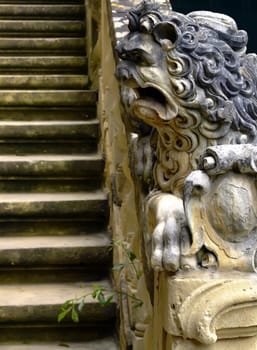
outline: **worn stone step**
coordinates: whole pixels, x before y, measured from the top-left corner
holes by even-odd
[[[14,139],[45,140],[50,139],[59,140],[57,139],[70,140],[68,139],[83,140],[89,138],[91,142],[97,139],[98,136],[99,124],[98,120],[94,119],[94,120],[67,121],[63,120],[57,121],[46,121],[42,120],[38,121],[0,121],[0,140]]]
[[[57,50],[62,51],[69,52],[69,50],[83,52],[85,49],[85,37],[51,37],[43,38],[39,37],[35,38],[34,37],[24,38],[12,38],[14,37],[8,38],[4,37],[0,35],[0,48],[4,53],[8,50],[17,50],[17,54],[20,54],[22,50],[29,51],[40,51],[44,52],[44,50],[53,51]],[[1,4],[0,7],[1,10]]]
[[[66,260],[65,265],[60,265],[56,264],[52,265],[47,264],[43,265],[30,266],[26,265],[9,265],[0,267],[0,284],[11,285],[22,283],[22,284],[51,283],[55,283],[58,281],[62,283],[73,283],[79,281],[89,282],[94,280],[95,282],[99,283],[110,273],[111,263],[111,254],[109,254],[108,260],[106,257],[104,265],[99,259],[99,264],[96,260],[93,265],[91,264],[68,265]],[[0,344],[1,342],[1,325],[0,323]],[[111,249],[106,248],[107,252],[109,253]]]
[[[88,155],[44,155],[19,156],[13,156],[9,155],[5,156],[0,156],[0,177],[9,177],[13,178],[18,177],[57,177],[62,178],[66,177],[73,178],[79,177],[87,179],[96,176],[101,176],[103,169],[103,161],[102,156],[98,154]]]
[[[12,19],[14,20],[0,20],[0,35],[14,35],[18,36],[25,35],[21,33],[26,33],[30,36],[34,36],[37,33],[43,33],[47,36],[52,35],[61,36],[59,35],[64,35],[68,33],[69,37],[73,32],[73,35],[78,34],[84,35],[85,28],[84,21],[72,20],[43,20],[45,21],[37,20],[38,21],[32,20],[18,20]]]
[[[81,74],[86,73],[87,61],[86,57],[82,56],[54,56],[56,55],[48,56],[23,56],[18,53],[14,56],[0,56],[0,67],[1,73],[11,71],[23,72],[24,75],[31,74],[35,71],[39,71],[47,72],[55,74],[60,71],[69,72],[77,71]]]
[[[15,140],[14,139],[12,143],[11,140],[6,140],[0,141],[0,155],[11,155],[24,156],[41,154],[50,155],[55,154],[60,155],[64,154],[77,155],[89,154],[97,152],[97,144],[95,139],[84,139],[82,143],[80,138],[76,141],[71,139],[59,140],[38,140],[34,142],[28,142],[28,139],[23,139]]]
[[[69,177],[65,178],[61,177],[50,177],[29,176],[25,177],[23,176],[13,177],[9,176],[5,177],[0,177],[0,192],[17,193],[29,192],[38,193],[56,193],[60,192],[64,193],[71,192],[75,193],[78,192],[82,192],[93,191],[101,187],[103,183],[103,178],[101,173],[94,176],[89,176],[87,173],[82,176],[77,178],[73,175]]]
[[[62,4],[66,5],[79,4],[81,5],[85,3],[84,0],[0,0],[0,4],[10,5],[11,4],[24,4],[29,5],[33,4],[48,5],[53,5]]]
[[[94,119],[96,116],[96,104],[85,106],[57,107],[32,107],[0,107],[0,120],[3,121],[40,121],[38,122],[45,121],[83,121],[81,120],[88,121]]]
[[[33,266],[64,265],[68,262],[71,267],[75,265],[106,264],[111,263],[110,246],[111,242],[109,237],[105,234],[101,233],[95,233],[95,234],[79,236],[46,236],[26,237],[22,236],[18,237],[0,237],[0,267],[5,266]]]
[[[9,218],[11,219],[41,217],[48,218],[50,217],[55,218],[73,218],[71,219],[81,218],[90,220],[94,220],[98,217],[104,219],[107,214],[107,199],[105,194],[101,191],[92,191],[94,192],[70,193],[0,193],[0,220]]]
[[[111,302],[109,306],[103,307],[90,295],[93,289],[93,285],[100,285],[111,291],[111,286],[108,280],[103,280],[99,281],[93,281],[87,282],[79,281],[76,283],[33,283],[13,285],[5,284],[1,284],[0,295],[0,323],[13,323],[52,322],[56,321],[61,306],[66,300],[73,299],[82,295],[89,295],[86,299],[84,308],[80,316],[81,321],[93,322],[102,321],[113,321],[115,314],[115,301]]]
[[[50,5],[64,4],[68,5],[75,4],[84,4],[84,0],[0,0],[0,4],[6,4],[4,5],[13,4],[24,4],[29,5],[33,4]]]
[[[55,4],[45,4],[41,2],[41,4],[29,4],[31,3],[21,4],[16,2],[14,3],[8,3],[8,2],[4,4],[0,4],[0,18],[3,19],[12,18],[10,19],[17,18],[15,19],[22,18],[31,18],[36,19],[36,18],[40,19],[45,18],[45,19],[50,18],[67,18],[69,19],[74,18],[78,19],[79,18],[84,18],[84,6],[79,4],[67,4],[63,3]]]
[[[26,237],[31,236],[67,236],[76,235],[74,236],[93,234],[99,232],[105,232],[106,230],[107,221],[105,217],[99,215],[96,219],[84,217],[74,219],[70,217],[48,218],[50,217],[44,218],[45,217],[37,218],[28,218],[24,220],[20,220],[20,217],[16,220],[10,220],[10,218],[6,218],[0,217],[0,233],[1,237],[26,236]]]
[[[54,344],[59,344],[59,350],[66,345],[72,344],[75,340],[78,343],[93,344],[98,340],[103,342],[106,341],[110,344],[115,340],[109,335],[114,333],[114,324],[110,324],[113,322],[98,322],[98,324],[92,325],[81,321],[77,324],[70,324],[64,323],[58,324],[55,322],[51,324],[29,323],[21,324],[17,323],[7,324],[9,325],[0,324],[0,344],[7,344],[26,345],[32,344],[33,345],[40,343],[42,345],[47,343]],[[86,347],[82,350],[91,350],[91,348]]]
[[[65,75],[60,75],[52,74],[48,75],[46,74],[42,75],[38,75],[34,74],[28,75],[22,74],[24,75],[11,75],[5,74],[7,75],[0,75],[0,89],[32,89],[85,89],[88,83],[88,79],[87,75],[78,75],[80,74],[72,75],[67,74]]]
[[[50,342],[40,343],[40,342],[29,344],[10,343],[4,344],[0,344],[0,350],[59,350],[63,348],[68,348],[72,350],[118,350],[119,348],[117,343],[115,339],[110,337],[105,338],[96,340],[81,342],[64,342],[66,343],[58,342]]]
[[[70,107],[74,105],[77,106],[81,106],[94,105],[97,100],[97,92],[88,90],[24,90],[1,90],[0,99],[0,106],[29,106],[33,107],[40,106],[61,107],[68,106]]]

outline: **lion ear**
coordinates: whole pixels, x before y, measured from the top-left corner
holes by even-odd
[[[168,22],[161,22],[154,27],[153,31],[153,35],[156,41],[164,47],[164,49],[168,49],[172,48],[177,40],[178,36],[178,32],[176,28],[172,23]]]

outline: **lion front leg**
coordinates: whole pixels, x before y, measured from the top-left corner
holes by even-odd
[[[180,266],[180,257],[181,259],[180,244],[181,232],[186,223],[183,205],[183,201],[179,198],[173,195],[165,193],[155,193],[148,201],[146,205],[147,221],[147,231],[152,237],[152,241],[151,264],[154,269],[158,271],[162,270],[166,270],[174,272],[178,270]]]

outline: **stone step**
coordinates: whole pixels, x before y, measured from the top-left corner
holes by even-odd
[[[99,154],[87,155],[42,155],[21,156],[15,156],[8,155],[4,156],[0,156],[0,177],[8,177],[12,178],[27,177],[55,178],[56,177],[60,178],[69,177],[70,179],[75,178],[82,178],[89,179],[96,176],[101,176],[103,169],[103,159]]]
[[[0,140],[0,156],[10,155],[25,156],[41,154],[50,155],[54,154],[59,155],[67,154],[72,155],[78,155],[89,154],[97,152],[97,144],[95,139],[87,138],[82,143],[80,138],[76,141],[71,139],[45,140],[36,140],[33,142],[27,139],[5,140]]]
[[[82,217],[82,218],[63,217],[43,218],[45,217],[37,218],[28,218],[25,220],[20,220],[20,217],[16,220],[10,220],[10,218],[6,218],[0,217],[0,233],[1,237],[40,236],[73,236],[94,234],[98,232],[106,232],[106,227],[107,221],[105,217],[99,215],[95,221],[93,218]],[[92,265],[92,269],[94,268]],[[0,281],[1,284],[1,278]]]
[[[90,175],[86,173],[82,176],[76,178],[73,174],[70,178],[54,177],[50,177],[44,178],[37,176],[32,177],[32,176],[27,177],[23,176],[15,177],[0,177],[0,192],[13,193],[22,193],[26,192],[41,193],[54,193],[63,192],[61,193],[74,192],[72,193],[82,192],[93,191],[101,187],[103,183],[103,179],[102,174],[95,174],[95,176],[87,177]],[[91,174],[94,172],[92,170]]]
[[[18,72],[24,75],[28,74],[32,74],[35,72],[41,72],[45,74],[56,74],[60,72],[70,73],[75,72],[78,74],[85,74],[87,70],[87,61],[86,57],[82,56],[46,56],[44,51],[44,56],[22,56],[18,54],[14,56],[0,56],[0,64],[1,76],[3,73],[8,74],[8,72]],[[5,55],[7,54],[5,50]]]
[[[18,237],[0,237],[0,267],[7,266],[35,266],[64,265],[68,262],[71,269],[73,265],[90,265],[108,264],[111,262],[110,247],[111,242],[109,237],[103,233],[96,233],[80,236],[46,236],[26,237],[22,236]]]
[[[44,18],[45,19],[52,18],[70,19],[74,18],[76,19],[80,18],[80,19],[84,18],[84,13],[85,9],[83,5],[77,4],[69,4],[61,3],[45,4],[41,2],[41,4],[32,4],[27,2],[21,4],[16,2],[10,3],[6,1],[3,5],[3,3],[0,4],[0,19],[9,19],[7,18],[23,19],[27,18],[40,19]]]
[[[13,285],[11,284],[2,284],[0,291],[0,323],[4,324],[9,323],[27,323],[42,322],[40,323],[56,322],[62,304],[66,301],[84,295],[89,295],[86,299],[84,308],[80,315],[80,319],[89,323],[100,321],[113,322],[115,315],[115,303],[113,300],[108,306],[102,307],[91,295],[94,285],[102,286],[111,291],[111,286],[109,280],[102,280],[100,281],[92,281],[88,282],[80,281],[76,283],[33,283]]]
[[[67,121],[63,120],[55,121],[46,121],[42,120],[38,121],[13,121],[0,120],[0,140],[6,140],[10,139],[13,140],[17,139],[40,140],[56,140],[58,143],[58,140],[64,140],[68,142],[70,140],[77,140],[83,141],[87,138],[92,142],[98,138],[99,131],[99,124],[98,120],[94,119],[93,120]]]
[[[66,106],[70,107],[75,105],[76,106],[81,106],[94,105],[97,100],[97,92],[88,90],[23,90],[1,90],[0,97],[0,106],[11,107],[29,106],[34,107],[39,106],[62,107]]]
[[[39,218],[63,218],[67,219],[69,218],[76,219],[83,218],[83,220],[96,220],[96,218],[101,218],[104,220],[107,214],[107,209],[108,205],[106,195],[101,191],[94,191],[92,192],[58,193],[0,193],[0,220],[4,220],[8,219],[11,220]]]
[[[33,4],[50,5],[64,4],[68,5],[75,4],[84,4],[84,0],[0,0],[0,4],[10,5],[11,4],[24,4],[29,5]]]
[[[0,35],[9,36],[19,36],[27,34],[29,37],[41,34],[45,36],[54,36],[52,35],[61,36],[67,34],[70,36],[72,35],[76,35],[80,36],[85,34],[85,28],[84,21],[74,20],[47,20],[43,21],[39,20],[36,21],[31,19],[32,20],[0,20]]]
[[[77,324],[70,324],[64,323],[60,324],[54,323],[49,325],[43,324],[34,324],[30,323],[22,324],[17,324],[13,323],[6,326],[0,324],[0,344],[7,345],[9,344],[13,346],[24,345],[26,346],[39,344],[42,346],[47,343],[52,345],[57,343],[59,346],[59,350],[75,343],[77,344],[81,343],[85,346],[82,350],[95,350],[95,348],[88,347],[94,345],[95,347],[99,339],[101,346],[107,343],[111,350],[118,350],[118,348],[113,348],[115,341],[113,337],[110,337],[110,333],[114,333],[114,324],[103,322],[98,322],[98,325],[91,325],[81,322]],[[100,349],[106,349],[105,347],[100,347]]]
[[[68,348],[72,350],[117,350],[119,349],[118,345],[114,339],[110,337],[91,341],[79,342],[68,342],[64,343],[60,342],[49,342],[41,343],[39,342],[31,344],[20,344],[14,343],[0,344],[0,350],[59,350],[63,348]]]
[[[81,5],[85,3],[85,1],[83,0],[0,0],[0,4],[10,5],[11,4],[24,4],[29,5],[33,4],[50,5],[54,5],[61,4],[66,5],[79,4]]]
[[[87,75],[83,75],[79,74],[73,75],[68,74],[64,75],[51,74],[49,75],[45,74],[43,75],[29,74],[31,75],[24,74],[20,75],[16,74],[17,75],[10,75],[6,74],[4,75],[0,75],[0,89],[46,89],[82,89],[86,88],[88,83],[88,79]]]
[[[8,50],[15,50],[19,55],[23,51],[37,51],[44,52],[45,50],[50,51],[57,51],[55,50],[63,51],[66,53],[70,51],[75,51],[83,53],[85,49],[85,37],[50,37],[44,38],[46,37],[41,37],[33,38],[35,37],[21,38],[15,38],[11,37],[5,38],[7,37],[0,36],[0,49],[4,54]],[[1,10],[1,4],[0,7]]]
[[[65,266],[56,264],[52,265],[47,264],[43,265],[30,266],[26,265],[22,266],[18,265],[2,266],[0,268],[0,284],[6,285],[25,284],[51,283],[55,283],[58,281],[62,283],[73,283],[79,281],[94,281],[99,284],[110,272],[110,261],[111,257],[110,250],[107,246],[106,250],[109,255],[98,261],[91,262],[90,264],[68,265],[66,260]],[[1,322],[0,324],[0,344],[1,342]]]
[[[34,122],[49,121],[76,121],[81,122],[82,120],[89,121],[96,118],[96,104],[85,106],[79,106],[63,107],[59,106],[49,107],[32,107],[34,106],[26,107],[0,107],[0,121],[12,121],[14,122],[21,121],[29,122],[28,121]]]

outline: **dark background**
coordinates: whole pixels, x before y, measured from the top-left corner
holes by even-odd
[[[192,11],[201,10],[206,10],[223,13],[228,15],[232,17],[237,23],[239,29],[243,29],[247,31],[249,36],[248,47],[248,52],[253,52],[257,53],[257,0],[171,0],[172,6],[174,11],[180,12],[185,14]]]

